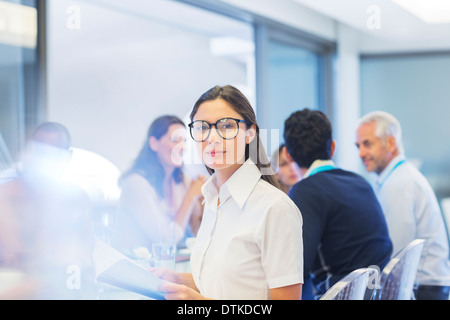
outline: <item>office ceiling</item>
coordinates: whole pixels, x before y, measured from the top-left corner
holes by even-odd
[[[392,0],[292,0],[302,5],[325,15],[335,20],[360,30],[363,36],[361,38],[361,51],[370,52],[428,51],[445,50],[450,50],[450,23],[432,24],[427,24],[419,18],[396,3]]]

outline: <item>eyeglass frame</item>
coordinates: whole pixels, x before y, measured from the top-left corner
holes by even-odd
[[[190,134],[192,139],[197,142],[202,142],[206,141],[209,137],[211,133],[212,126],[214,126],[216,130],[216,131],[221,138],[225,140],[231,140],[235,138],[236,138],[239,133],[239,123],[243,123],[247,125],[249,125],[249,123],[244,120],[229,117],[225,117],[218,120],[214,123],[210,123],[204,120],[195,120],[188,124],[188,126],[190,129]],[[231,138],[226,138],[222,136],[220,132],[217,128],[217,124],[224,119],[228,119],[236,121],[237,127],[237,131],[235,136]],[[207,136],[202,140],[196,140],[193,135],[192,131],[193,129],[193,124],[196,122],[203,122],[209,125],[209,131]]]

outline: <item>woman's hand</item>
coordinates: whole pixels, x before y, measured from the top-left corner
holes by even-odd
[[[172,270],[165,268],[153,268],[149,270],[163,281],[158,288],[158,290],[165,293],[165,299],[170,300],[181,300],[185,299],[190,300],[201,300],[206,298],[200,294],[198,289],[196,286],[191,273],[178,273]]]
[[[201,194],[201,189],[204,183],[206,182],[207,178],[201,175],[199,175],[196,179],[192,180],[188,189],[188,192],[194,201],[198,199],[202,199],[203,197],[202,192]]]
[[[170,269],[164,268],[150,268],[149,271],[151,272],[160,279],[175,283],[179,283],[179,277],[178,273]]]
[[[166,300],[204,300],[207,299],[197,291],[185,285],[182,285],[165,281],[158,287],[158,290],[165,293],[164,296]]]
[[[180,206],[175,214],[174,221],[183,229],[185,228],[187,223],[190,222],[193,224],[195,233],[198,229],[199,225],[199,221],[201,221],[201,209],[199,214],[197,212],[193,218],[193,222],[189,221],[191,217],[197,206],[197,210],[202,207],[198,204],[202,201],[203,197],[201,192],[201,188],[206,180],[204,177],[200,176],[195,180],[192,180],[189,185],[186,193]]]
[[[192,274],[188,274],[178,273],[172,270],[165,268],[153,268],[149,270],[155,275],[164,281],[160,285],[157,289],[165,294],[165,299],[170,300],[201,300],[205,299],[197,290],[197,289],[193,284]],[[195,288],[189,287],[191,286]]]

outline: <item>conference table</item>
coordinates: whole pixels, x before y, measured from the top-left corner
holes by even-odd
[[[31,276],[27,273],[19,269],[6,267],[0,267],[0,300],[41,299],[40,291],[40,281],[39,277]],[[77,299],[112,300],[152,300],[154,298],[128,290],[94,280],[87,290],[81,289],[79,294],[75,295],[67,295],[63,293],[59,296],[55,293],[50,299]],[[182,248],[177,250],[175,269],[178,272],[190,272],[190,251],[186,248]],[[70,274],[67,274],[66,285],[70,285]],[[139,265],[142,261],[132,261]],[[141,265],[145,268],[149,265]],[[43,299],[48,299],[45,295]]]

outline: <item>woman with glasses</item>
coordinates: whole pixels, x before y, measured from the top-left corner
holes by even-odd
[[[192,273],[176,273],[169,270],[157,269],[152,272],[166,280],[160,288],[168,299],[300,299],[303,279],[302,236],[302,218],[298,209],[285,193],[278,188],[266,154],[260,140],[259,129],[253,109],[244,95],[232,86],[221,87],[217,86],[204,93],[196,103],[191,114],[190,135],[195,142],[203,162],[211,175],[202,188],[202,192],[205,200],[203,218],[191,256],[191,265]]]
[[[132,166],[121,178],[121,194],[118,207],[119,215],[113,245],[125,253],[133,256],[133,251],[139,247],[145,247],[151,250],[153,243],[160,242],[177,243],[185,236],[187,228],[195,235],[200,223],[202,211],[201,203],[202,199],[201,190],[204,179],[200,177],[194,181],[190,179],[183,173],[183,160],[182,155],[187,134],[185,124],[177,116],[165,115],[154,120],[148,130],[147,137],[143,146]]]

